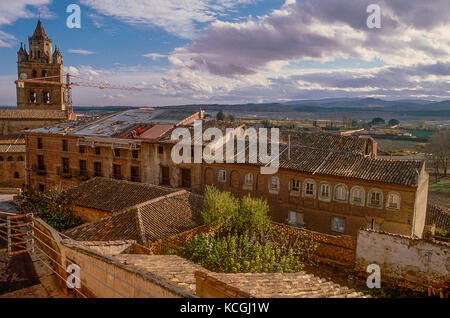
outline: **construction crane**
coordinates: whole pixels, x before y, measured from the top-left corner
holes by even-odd
[[[73,114],[73,110],[72,89],[73,86],[88,87],[103,89],[111,89],[141,91],[140,88],[131,86],[115,85],[105,82],[88,80],[80,81],[72,81],[72,77],[73,78],[83,79],[81,77],[67,73],[66,76],[66,83],[60,82],[59,80],[59,76],[51,76],[29,79],[19,79],[18,82],[50,85],[65,86],[66,104],[66,110],[67,118],[69,119],[71,114]]]

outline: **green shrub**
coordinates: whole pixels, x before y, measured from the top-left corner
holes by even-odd
[[[45,193],[41,193],[23,196],[19,205],[20,212],[24,214],[32,213],[41,218],[47,223],[58,231],[62,232],[66,230],[82,224],[82,221],[78,218],[72,215],[71,203],[69,198],[65,192],[50,191]]]
[[[205,225],[218,227],[220,232],[242,233],[244,231],[258,232],[263,233],[268,229],[270,222],[270,218],[268,215],[269,208],[266,200],[252,198],[248,195],[240,200],[228,192],[222,192],[213,186],[207,186],[205,191],[204,202],[204,208],[202,212],[202,217]]]
[[[286,250],[277,245],[272,242],[268,241],[262,244],[255,235],[251,235],[247,233],[241,234],[232,234],[222,237],[216,234],[212,234],[208,236],[203,233],[192,238],[188,244],[179,248],[178,254],[212,271],[232,273],[259,273],[282,272],[287,273],[298,272],[302,270],[304,266],[299,258],[295,256],[292,249]]]

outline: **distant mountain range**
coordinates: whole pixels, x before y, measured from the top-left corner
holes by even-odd
[[[233,111],[258,112],[276,112],[280,113],[285,112],[316,112],[321,111],[325,112],[362,111],[403,112],[407,111],[418,112],[433,112],[444,111],[445,113],[450,112],[450,100],[439,101],[439,102],[427,100],[415,99],[406,99],[389,101],[375,98],[327,98],[329,99],[311,100],[300,100],[281,103],[269,103],[229,104],[197,104],[170,106],[169,107],[188,109],[192,110],[201,108],[212,112],[221,110],[230,112]],[[93,106],[82,107],[75,107],[75,112],[94,111],[115,111],[128,109],[135,107],[129,106]],[[11,108],[11,106],[0,106],[0,108]]]

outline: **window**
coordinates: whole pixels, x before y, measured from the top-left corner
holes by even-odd
[[[62,158],[62,173],[65,174],[69,174],[69,158]]]
[[[19,179],[20,177],[19,172],[14,172],[14,177],[15,179]]]
[[[329,183],[323,182],[320,185],[319,199],[323,200],[324,201],[330,201],[331,197],[331,190],[330,192],[331,187]]]
[[[300,191],[300,181],[295,179],[292,179],[290,185],[291,183],[291,192],[299,193]]]
[[[86,150],[85,146],[79,146],[79,153],[83,153],[82,154],[86,152]]]
[[[309,196],[311,197],[315,196],[315,182],[312,180],[306,180],[304,183],[304,194],[305,196]]]
[[[35,104],[37,100],[37,96],[36,92],[32,91],[31,91],[29,97],[30,104],[31,103]]]
[[[23,157],[21,156],[19,156],[17,160],[20,162],[24,161]]]
[[[381,191],[376,189],[373,189],[369,191],[369,200],[368,204],[369,206],[381,208],[383,203],[383,195]]]
[[[37,76],[37,72],[38,71],[34,70],[32,72],[32,78],[36,78]]]
[[[279,189],[279,178],[275,176],[272,176],[270,177],[269,190],[274,191],[278,191]]]
[[[43,155],[39,155],[37,156],[38,162],[38,170],[45,170],[44,157]]]
[[[37,145],[38,149],[42,149],[43,147],[42,138],[37,138]]]
[[[43,70],[42,73],[42,77],[48,77],[48,74],[46,70]]]
[[[226,171],[224,170],[219,170],[218,173],[218,181],[221,182],[225,182],[226,180]]]
[[[101,162],[94,162],[94,176],[97,177],[101,177],[102,175],[102,166]]]
[[[170,171],[169,167],[161,167],[161,181],[162,185],[170,185]]]
[[[191,170],[189,169],[181,169],[182,177],[182,188],[190,188],[191,186]]]
[[[388,198],[387,204],[387,208],[392,209],[400,209],[400,195],[397,193],[389,193]]]
[[[137,166],[131,166],[131,172],[130,170],[131,177],[131,181],[136,182],[140,182],[140,180],[139,167]]]
[[[63,141],[62,139],[62,151],[68,151],[68,141],[64,139]]]
[[[1,155],[0,157],[0,161],[4,161],[4,159]]]
[[[120,180],[122,179],[121,172],[121,166],[118,164],[113,164],[113,178],[116,179]]]
[[[120,157],[120,149],[114,149],[114,156],[116,157]]]
[[[253,174],[249,173],[248,172],[245,176],[245,185],[250,186],[254,185],[253,184]]]
[[[39,192],[45,192],[45,185],[43,184],[39,184]]]
[[[332,223],[331,227],[332,231],[341,233],[345,233],[346,224],[346,220],[345,218],[337,217],[333,217],[332,219]]]
[[[138,159],[139,157],[139,151],[137,150],[132,150],[132,158],[134,159]]]
[[[356,205],[364,206],[365,195],[365,191],[364,190],[362,187],[353,187],[351,190],[351,198],[350,200],[351,204]]]
[[[303,213],[299,213],[294,211],[290,211],[288,221],[289,225],[297,227],[304,227],[304,215]]]
[[[82,176],[87,176],[87,164],[86,160],[79,160],[79,175]]]
[[[159,145],[158,148],[158,154],[163,154],[164,152],[164,147],[161,145]]]
[[[10,155],[7,159],[7,161],[11,162],[12,160],[13,162],[13,157],[11,156]]]
[[[50,104],[51,100],[50,102],[50,92],[44,92],[43,95],[43,102],[46,104]]]
[[[339,185],[336,185],[334,193],[335,197],[334,195],[335,200],[340,201],[347,201],[347,189],[346,185],[341,184],[337,184]]]
[[[99,147],[95,147],[95,153],[96,155],[100,155],[101,153],[101,148]]]

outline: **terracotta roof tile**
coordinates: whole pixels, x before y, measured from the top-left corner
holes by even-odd
[[[146,245],[181,233],[185,231],[190,230],[201,225],[201,220],[200,213],[203,205],[203,201],[202,197],[184,190],[179,191],[149,201],[127,210],[112,215],[95,222],[85,224],[67,231],[66,234],[73,239],[80,241],[102,241],[125,240],[136,240],[139,244]]]
[[[76,187],[69,189],[68,193],[72,200],[73,204],[84,207],[109,212],[117,212],[144,202],[178,191],[177,189],[141,183],[131,182],[97,177],[85,182]]]

